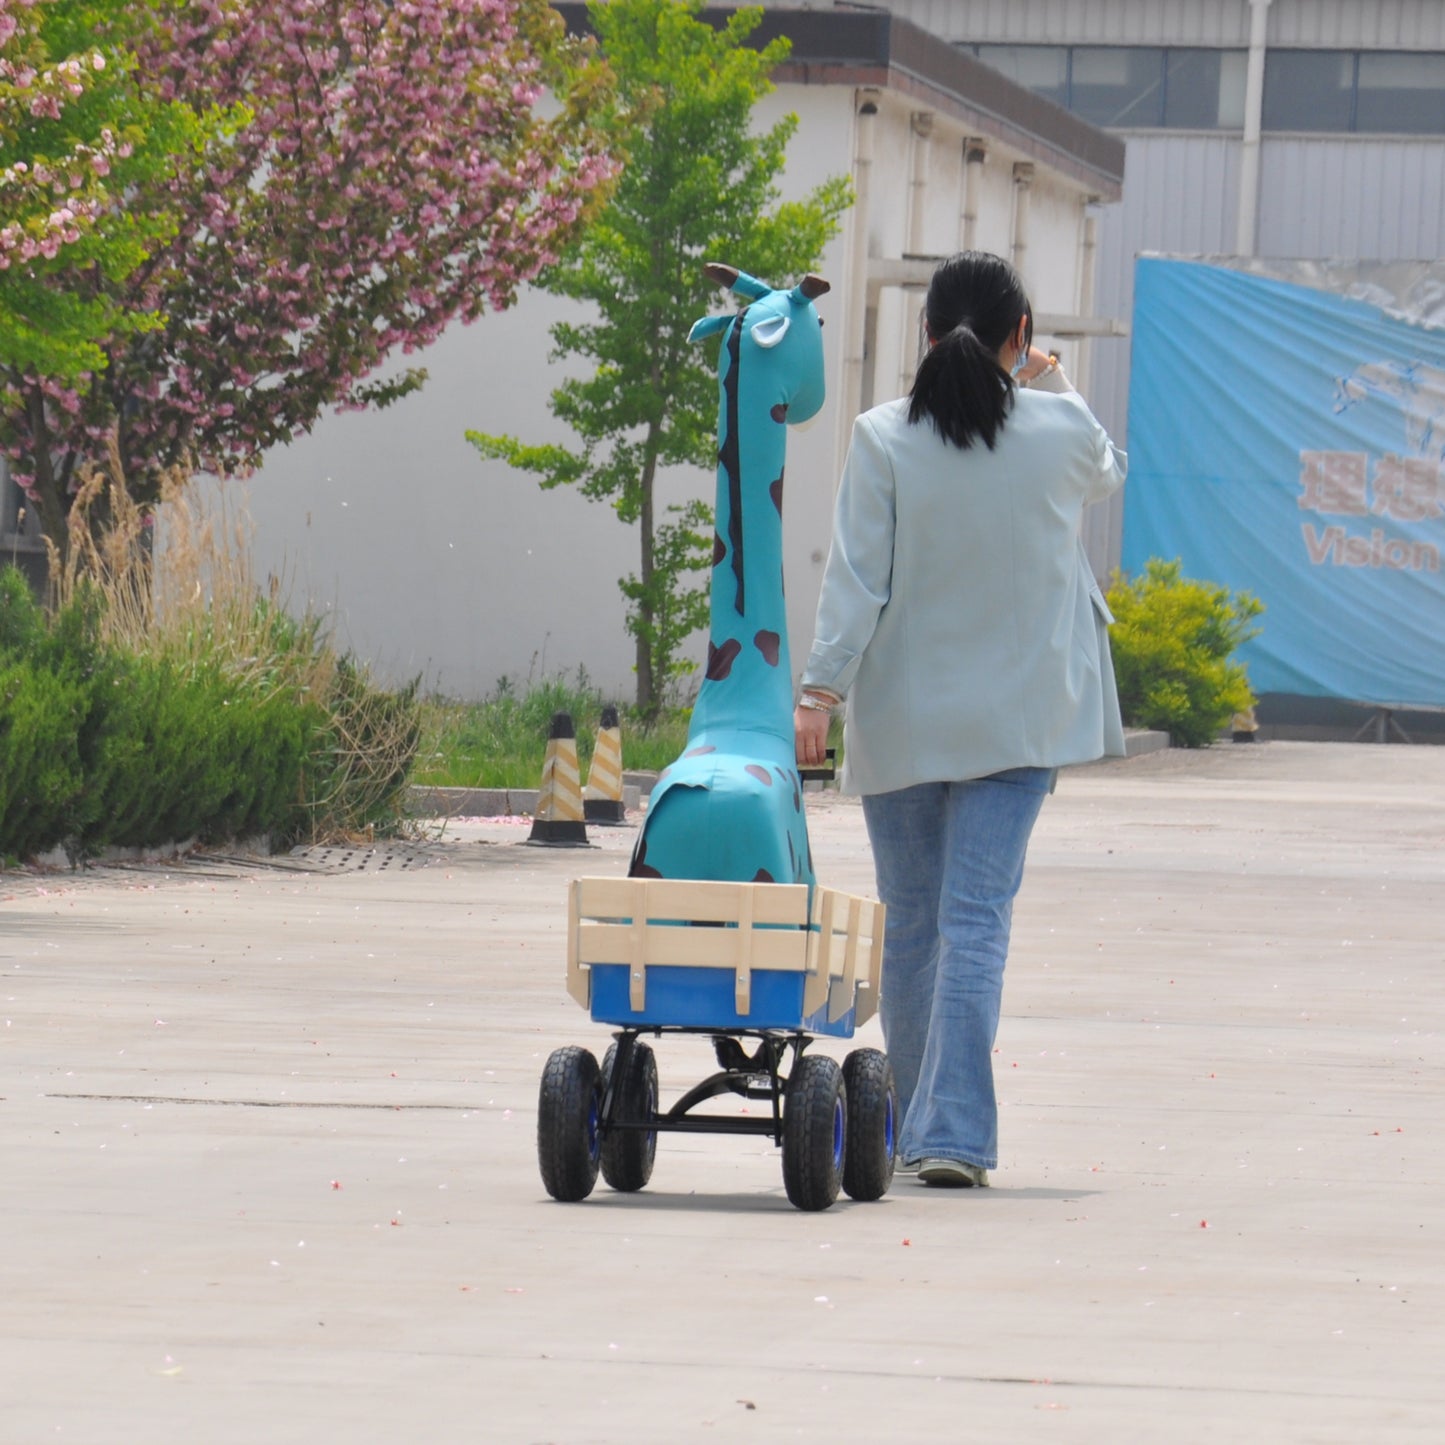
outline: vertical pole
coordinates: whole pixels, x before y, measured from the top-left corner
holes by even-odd
[[[965,251],[976,249],[976,241],[979,201],[979,191],[983,167],[987,157],[985,143],[981,138],[971,137],[963,142],[964,164],[962,203],[959,238],[960,249]]]
[[[1098,222],[1095,214],[1086,208],[1083,218],[1078,313],[1083,318],[1093,317],[1095,308],[1095,293],[1098,252],[1097,237]],[[1079,337],[1077,356],[1071,369],[1073,382],[1081,394],[1087,395],[1094,340],[1087,336]]]
[[[1263,90],[1267,40],[1267,25],[1270,0],[1251,0],[1250,45],[1247,66],[1244,129],[1240,160],[1237,214],[1236,253],[1243,256],[1253,256],[1257,249]]]
[[[1014,200],[1013,233],[1011,251],[1011,262],[1028,287],[1027,256],[1029,238],[1030,200],[1035,168],[1032,163],[1018,162],[1013,166]]]
[[[867,339],[868,262],[871,182],[874,134],[878,105],[878,91],[864,89],[855,93],[853,177],[855,200],[848,217],[850,225],[846,323],[842,382],[840,395],[838,457],[845,456],[855,418],[861,408]]]
[[[932,112],[914,112],[910,118],[912,134],[908,224],[904,251],[908,255],[923,255],[928,253],[926,241],[926,205],[931,163],[931,140],[935,118]],[[905,292],[904,332],[900,347],[898,394],[909,392],[922,354],[921,308],[914,304],[916,293]]]

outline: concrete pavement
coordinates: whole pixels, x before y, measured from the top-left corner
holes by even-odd
[[[1439,1124],[1445,1075],[1445,749],[1273,743],[1138,758],[1069,772],[1043,813],[1019,903],[998,1056],[1004,1159],[991,1191],[939,1192],[901,1178],[883,1201],[804,1216],[787,1205],[775,1148],[743,1137],[664,1136],[648,1190],[558,1206],[540,1188],[534,1139],[537,1077],[552,1047],[608,1042],[562,989],[564,883],[571,875],[624,870],[633,831],[594,828],[589,851],[527,848],[524,823],[452,823],[439,839],[290,860],[210,859],[71,874],[0,873],[0,1195],[5,1205],[0,1310],[0,1441],[130,1445],[774,1441],[1435,1442],[1445,1437],[1445,1151]],[[871,892],[871,869],[857,803],[826,795],[809,802],[817,871],[833,887]],[[709,1070],[700,1041],[665,1039],[658,1048],[665,1100]]]

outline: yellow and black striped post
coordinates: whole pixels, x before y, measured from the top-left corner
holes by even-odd
[[[586,786],[583,792],[585,821],[607,825],[625,823],[620,730],[618,712],[616,706],[608,705],[603,709]]]
[[[572,720],[564,711],[552,717],[537,805],[528,842],[558,846],[587,846],[575,732]]]

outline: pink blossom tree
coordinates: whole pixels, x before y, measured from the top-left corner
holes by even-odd
[[[252,468],[268,448],[309,430],[325,408],[385,405],[421,385],[426,373],[385,364],[427,346],[449,324],[507,306],[592,213],[616,168],[602,140],[609,98],[606,69],[570,40],[545,0],[160,0],[155,27],[137,42],[138,75],[153,98],[240,117],[228,133],[175,164],[157,186],[176,219],[175,235],[132,271],[120,288],[128,304],[157,317],[156,329],[105,343],[105,365],[70,381],[32,369],[4,379],[17,400],[0,415],[0,439],[49,536],[60,546],[77,469],[115,443],[135,495],[152,500],[164,468],[185,463],[223,474]]]
[[[122,304],[112,289],[174,231],[167,204],[120,206],[117,198],[145,190],[174,156],[220,130],[224,119],[216,112],[204,120],[184,105],[145,94],[130,78],[134,58],[125,47],[124,0],[0,0],[0,389],[26,373],[70,381],[105,364],[101,341],[152,327],[156,318]],[[94,34],[99,21],[108,32],[105,44]],[[94,276],[106,278],[104,287],[89,284]],[[11,393],[3,401],[13,406],[20,398]]]

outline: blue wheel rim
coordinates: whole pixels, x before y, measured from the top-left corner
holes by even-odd
[[[589,1159],[597,1159],[600,1155],[600,1138],[598,1102],[595,1093],[590,1097],[586,1125],[586,1132]]]
[[[835,1170],[841,1168],[844,1154],[845,1130],[845,1114],[841,1095],[835,1102],[833,1122],[833,1166]]]
[[[886,1098],[885,1105],[884,1126],[885,1158],[892,1160],[895,1152],[895,1127],[894,1100],[891,1092]]]

